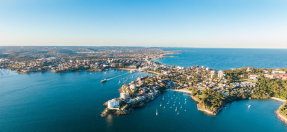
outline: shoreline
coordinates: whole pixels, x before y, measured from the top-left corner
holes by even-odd
[[[280,102],[284,102],[283,103],[287,101],[287,100],[285,100],[278,98],[274,97],[270,97],[270,99],[275,100]]]
[[[209,111],[211,110],[206,109],[206,107],[199,104],[198,104],[196,100],[191,96],[191,99],[195,101],[197,104],[197,108],[198,110],[203,112],[208,115],[212,116],[216,116],[224,107],[223,106],[214,111]],[[286,116],[280,114],[277,109],[277,111],[274,112],[277,114],[278,118],[282,120],[283,122],[287,123],[287,117],[284,117]],[[171,91],[182,92],[191,94],[192,92],[186,89],[171,89]],[[141,72],[137,70],[140,70],[139,69],[127,68],[112,68],[110,69],[123,70],[136,70],[136,71]],[[286,102],[287,100],[282,99],[274,97],[270,97],[270,99],[281,102]],[[87,69],[85,70],[69,71],[65,71],[62,73],[68,72],[86,71],[93,71],[89,69]],[[146,70],[145,72],[151,73],[159,75],[161,75],[161,73]],[[119,113],[121,114],[116,114],[118,115],[123,114],[123,113]],[[62,72],[55,72],[57,73],[61,73]],[[21,73],[21,74],[25,74],[25,73]],[[167,91],[169,90],[165,90],[163,91]],[[40,71],[40,72],[44,72],[43,71]],[[124,113],[127,114],[125,111]],[[26,73],[26,74],[30,74],[28,73]],[[46,72],[48,71],[44,71],[45,72]],[[52,72],[54,71],[49,71]],[[167,55],[166,57],[168,57]],[[157,60],[156,62],[158,62]],[[95,69],[94,71],[96,71]],[[31,73],[33,73],[32,71]]]
[[[197,99],[196,99],[192,96],[190,96],[191,99],[196,102],[197,108],[200,112],[201,111],[206,114],[212,116],[216,116],[216,114],[220,112],[223,108],[223,106],[218,109],[214,111],[211,111],[207,109],[203,106],[199,104]],[[182,92],[186,93],[191,94],[192,92],[186,89],[181,89],[179,90],[173,89],[170,91]],[[164,91],[168,91],[170,90],[166,90]]]
[[[167,91],[171,91],[182,92],[191,94],[192,92],[188,90],[184,89],[180,90],[171,89],[169,90],[164,90]]]
[[[136,69],[124,68],[113,68],[111,69],[122,70],[137,70],[135,71],[139,70],[140,69]],[[148,71],[148,70],[145,72],[151,73],[158,74],[156,75],[161,75],[161,73],[159,73],[152,71]],[[138,72],[139,72],[140,71],[138,71]]]
[[[279,110],[275,111],[276,114],[278,118],[282,121],[287,124],[287,118],[282,115],[277,111]]]

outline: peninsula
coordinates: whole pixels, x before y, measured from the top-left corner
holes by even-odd
[[[144,70],[159,73],[156,75],[143,77],[124,85],[119,89],[120,97],[109,100],[106,104],[108,107],[101,113],[101,117],[105,117],[109,114],[126,114],[138,107],[142,107],[147,103],[152,100],[167,89],[173,89],[177,91],[190,93],[190,98],[197,102],[197,109],[209,115],[215,116],[226,104],[237,100],[254,99],[265,99],[276,98],[285,100],[287,97],[287,79],[286,68],[272,69],[245,67],[237,69],[225,70],[216,70],[208,68],[196,66],[193,66],[186,68],[178,66],[167,65],[163,65],[159,63],[154,63]],[[278,116],[287,121],[287,105],[286,103],[281,106],[277,112]]]

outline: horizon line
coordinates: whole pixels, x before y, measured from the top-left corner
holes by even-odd
[[[1,46],[0,44],[0,47],[131,47],[148,48],[189,48],[206,49],[287,49],[287,47],[285,48],[273,48],[267,47],[269,48],[265,47],[267,48],[261,47],[262,48],[256,47],[196,47],[182,46],[178,47],[168,46],[164,47],[166,46],[77,46],[79,45],[75,46],[70,45],[68,46],[62,46],[64,45],[56,46],[52,46],[54,45],[49,46],[45,46],[31,45],[20,46],[15,45],[11,46],[5,45]]]

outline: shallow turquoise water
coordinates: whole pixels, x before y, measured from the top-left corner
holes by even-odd
[[[96,131],[105,131],[109,132],[114,131],[210,131],[276,131],[287,131],[287,125],[277,118],[275,111],[283,103],[271,100],[254,100],[238,101],[228,105],[217,116],[213,117],[207,115],[197,110],[195,102],[190,99],[188,94],[179,92],[169,91],[165,92],[153,101],[149,102],[146,106],[139,108],[127,115],[118,116],[103,118],[99,118],[100,112],[106,107],[101,104],[110,99],[119,96],[118,88],[123,84],[118,84],[120,78],[139,75],[141,73],[135,73],[131,74],[126,71],[121,72],[112,70],[105,73],[101,72],[74,72],[61,74],[48,72],[44,73],[21,74],[11,73],[0,78],[0,131]],[[121,77],[110,80],[102,85],[99,80],[106,78],[110,78],[121,75]],[[174,102],[175,97],[178,97],[175,106],[170,107]],[[169,99],[171,104],[166,104]],[[178,111],[174,112],[177,105]],[[247,104],[252,106],[248,109]],[[171,100],[170,96],[173,96],[173,100]],[[158,115],[155,114],[158,109]],[[179,108],[182,104],[182,109]]]

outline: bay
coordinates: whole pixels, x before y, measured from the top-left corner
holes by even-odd
[[[237,101],[227,105],[217,116],[209,116],[197,110],[196,103],[189,98],[189,94],[172,91],[166,91],[154,100],[146,104],[146,106],[139,108],[127,115],[115,116],[109,116],[106,118],[100,118],[99,114],[107,107],[102,104],[108,100],[119,96],[118,90],[124,82],[119,83],[120,78],[125,78],[129,82],[136,79],[130,77],[144,76],[148,73],[130,73],[127,71],[119,71],[112,70],[104,72],[88,72],[84,71],[78,72],[58,73],[46,72],[42,73],[18,74],[13,71],[6,75],[0,76],[0,131],[78,131],[100,131],[109,132],[140,131],[198,131],[202,132],[213,131],[253,131],[251,132],[287,131],[287,125],[276,117],[275,112],[282,103],[272,100],[253,100]],[[286,67],[286,50],[275,50],[249,49],[245,51],[230,49],[230,51],[223,49],[197,49],[189,49],[186,51],[182,51],[173,58],[167,57],[161,61],[165,64],[171,64],[184,66],[201,65],[217,69],[227,69],[248,66],[271,68],[282,67]],[[100,83],[100,80],[105,79],[113,78],[105,83]],[[170,99],[170,105],[166,104]],[[200,60],[200,58],[205,58],[205,60]],[[173,101],[177,97],[176,103]],[[249,109],[247,105],[252,105]],[[158,110],[158,115],[155,114]],[[180,50],[176,48],[174,50]],[[194,54],[193,50],[196,50]],[[225,62],[224,60],[230,60]]]

